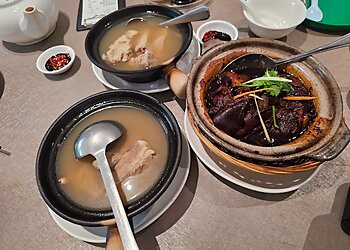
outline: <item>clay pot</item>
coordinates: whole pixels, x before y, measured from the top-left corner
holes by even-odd
[[[232,137],[215,127],[205,108],[204,101],[204,92],[212,77],[222,69],[224,65],[233,59],[245,53],[261,53],[273,58],[283,58],[302,51],[283,42],[254,38],[249,38],[218,45],[206,52],[193,66],[187,86],[187,101],[189,113],[193,120],[192,125],[202,136],[202,142],[208,146],[208,142],[216,149],[220,157],[227,157],[239,161],[244,165],[253,165],[253,169],[260,167],[268,166],[291,167],[292,171],[297,170],[300,164],[304,167],[307,162],[308,169],[316,167],[319,163],[335,158],[346,147],[350,139],[350,132],[343,119],[343,105],[340,90],[333,76],[319,61],[312,57],[298,63],[294,63],[287,66],[287,71],[301,78],[307,87],[317,99],[314,101],[316,109],[318,115],[305,133],[295,140],[287,144],[271,147],[264,147],[248,144]]]

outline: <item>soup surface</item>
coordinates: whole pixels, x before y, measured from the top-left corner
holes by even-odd
[[[134,147],[137,140],[142,140],[147,143],[150,149],[154,153],[146,165],[141,168],[136,172],[126,176],[120,182],[115,170],[111,167],[120,193],[124,204],[128,204],[134,202],[151,190],[161,177],[166,166],[168,151],[168,145],[167,138],[163,129],[159,122],[148,112],[136,108],[128,107],[114,107],[100,111],[89,116],[83,120],[70,132],[62,143],[57,156],[56,165],[56,172],[58,180],[63,191],[69,199],[83,207],[96,210],[102,210],[109,209],[110,205],[108,199],[100,172],[93,164],[94,158],[89,156],[79,160],[75,158],[74,151],[74,144],[76,139],[83,130],[90,125],[98,121],[105,120],[111,120],[119,122],[126,130],[120,138],[108,146],[107,153],[107,158],[113,167],[112,158],[118,154],[125,156],[127,151]],[[134,152],[131,149],[131,158],[136,157]]]
[[[175,56],[182,46],[183,38],[179,28],[175,25],[173,25],[162,27],[158,24],[167,20],[166,18],[147,14],[141,15],[144,20],[143,22],[137,21],[131,22],[126,26],[127,20],[118,24],[117,24],[109,29],[101,40],[99,50],[99,52],[103,60],[110,66],[119,70],[138,70],[153,67],[161,64],[169,60]]]

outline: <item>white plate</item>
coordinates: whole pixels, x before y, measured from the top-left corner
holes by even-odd
[[[199,159],[210,169],[215,173],[221,177],[232,183],[247,189],[259,192],[275,194],[294,191],[311,180],[318,172],[320,168],[319,167],[315,169],[303,172],[284,175],[267,175],[254,172],[234,165],[218,157],[212,153],[210,149],[203,145],[193,129],[188,118],[186,109],[184,120],[184,124],[185,130],[189,143]]]
[[[133,225],[136,233],[146,228],[160,217],[174,202],[181,192],[186,182],[190,169],[190,149],[187,141],[184,135],[182,135],[182,154],[179,166],[173,180],[167,189],[155,203],[150,207],[136,216],[132,217]],[[50,209],[49,210],[51,215],[60,228],[72,236],[80,240],[93,243],[106,243],[107,227],[103,226],[99,227],[85,227],[70,222],[60,217]]]
[[[109,89],[129,89],[136,90],[140,91],[144,93],[157,93],[165,91],[169,89],[169,86],[164,78],[152,82],[146,83],[136,83],[127,81],[109,72],[104,71],[93,64],[92,63],[92,68],[95,75],[99,81]],[[192,66],[193,59],[196,59],[200,54],[200,48],[198,43],[193,39],[188,49],[179,60],[176,64],[177,68],[188,74],[190,73]]]

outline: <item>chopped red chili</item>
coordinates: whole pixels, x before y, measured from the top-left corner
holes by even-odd
[[[70,62],[71,58],[69,54],[70,53],[59,53],[49,58],[45,64],[45,68],[49,71],[52,71],[60,69],[66,65]]]

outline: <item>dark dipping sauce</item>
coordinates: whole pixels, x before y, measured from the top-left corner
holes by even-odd
[[[223,32],[213,30],[209,30],[211,31],[208,31],[203,35],[202,40],[203,43],[207,42],[211,40],[216,39],[223,41],[231,41],[232,39],[229,35]]]
[[[293,90],[287,93],[285,91],[276,97],[271,96],[263,92],[255,93],[264,100],[257,100],[261,115],[271,139],[271,143],[267,141],[259,118],[254,99],[252,96],[246,96],[235,99],[233,97],[239,94],[252,90],[252,88],[244,87],[238,85],[256,77],[230,72],[223,72],[216,75],[208,85],[204,95],[205,104],[207,111],[215,126],[229,135],[239,140],[253,145],[264,146],[276,146],[288,143],[294,140],[304,133],[317,115],[313,100],[301,101],[282,100],[286,96],[312,96],[310,91],[304,85],[302,80],[284,71],[279,71],[279,76],[290,79]],[[272,106],[275,106],[275,115],[278,128],[274,127]]]
[[[71,57],[70,57],[69,53],[60,53],[50,57],[46,62],[45,65],[46,70],[51,71],[58,70],[62,68],[66,65],[71,61]]]

